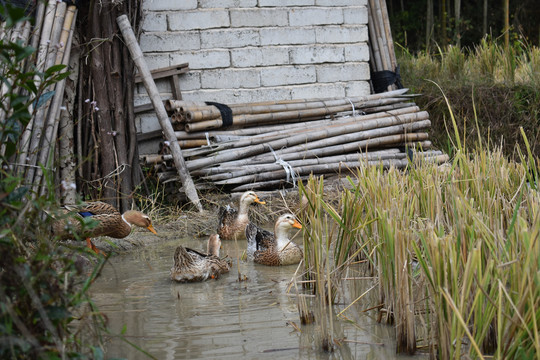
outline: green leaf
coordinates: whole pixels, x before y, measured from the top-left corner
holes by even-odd
[[[52,74],[60,71],[67,67],[65,66],[67,65],[58,64],[60,65],[54,65],[48,68],[45,72],[45,76],[48,77],[52,75]]]
[[[35,103],[35,104],[34,108],[37,109],[43,105],[54,95],[55,91],[54,90],[45,93],[40,96]]]

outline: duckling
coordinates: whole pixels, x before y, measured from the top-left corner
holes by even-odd
[[[194,282],[207,280],[208,278],[217,279],[221,274],[229,272],[231,266],[231,262],[219,258],[219,250],[221,246],[220,236],[217,234],[212,234],[208,241],[207,250],[207,254],[202,253],[192,249],[181,246],[177,246],[174,256],[174,265],[170,271],[170,278],[175,281],[182,282]]]
[[[299,263],[303,257],[303,253],[300,247],[291,241],[288,235],[289,230],[293,228],[301,229],[303,227],[292,214],[284,214],[277,219],[274,229],[274,234],[266,230],[262,229],[251,223],[246,227],[246,237],[248,241],[248,249],[247,247],[248,258],[252,258],[255,263],[271,266],[288,265]]]
[[[248,216],[249,206],[254,203],[265,204],[265,202],[260,200],[256,193],[252,191],[248,191],[241,195],[239,203],[239,210],[237,210],[228,205],[220,208],[219,217],[219,223],[217,232],[220,236],[222,240],[244,239],[246,227],[250,221]]]
[[[96,253],[106,255],[103,251],[97,249],[90,238],[101,236],[107,236],[119,239],[127,237],[130,234],[132,225],[145,228],[157,235],[150,218],[141,212],[133,210],[126,211],[123,215],[112,205],[99,201],[95,201],[76,205],[65,205],[60,211],[67,216],[61,219],[55,220],[52,225],[52,230],[53,234],[63,240],[75,239],[75,233],[80,237],[85,237],[87,245],[90,248]],[[82,229],[82,224],[86,219],[90,219],[98,223],[94,227]]]

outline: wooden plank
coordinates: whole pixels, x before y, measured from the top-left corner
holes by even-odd
[[[174,66],[164,68],[156,69],[150,72],[154,80],[185,73],[189,72],[188,63],[184,63],[186,64],[182,64]],[[140,74],[135,76],[135,83],[139,83],[142,82],[142,78]]]

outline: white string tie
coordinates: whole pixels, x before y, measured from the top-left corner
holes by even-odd
[[[275,162],[276,164],[281,165],[284,169],[286,173],[286,181],[289,182],[289,179],[292,179],[293,186],[296,187],[296,181],[297,176],[292,166],[287,162],[278,156],[271,146],[269,145],[268,145],[276,161]]]
[[[211,145],[210,141],[209,134],[208,132],[205,132],[206,142],[207,140],[207,145],[209,146]]]
[[[357,115],[356,110],[354,104],[351,100],[350,98],[346,98],[346,100],[348,100],[351,105],[352,109],[352,116],[356,116]]]

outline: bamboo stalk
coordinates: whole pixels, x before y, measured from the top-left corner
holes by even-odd
[[[204,212],[198,196],[197,191],[188,171],[179,145],[174,134],[174,131],[169,121],[165,107],[159,95],[159,92],[144,60],[143,54],[138,44],[128,19],[127,15],[122,15],[117,18],[117,22],[133,59],[143,79],[143,82],[153,104],[159,121],[163,130],[165,137],[170,142],[170,147],[178,173],[182,181],[187,196],[194,205],[198,208],[199,212]]]

